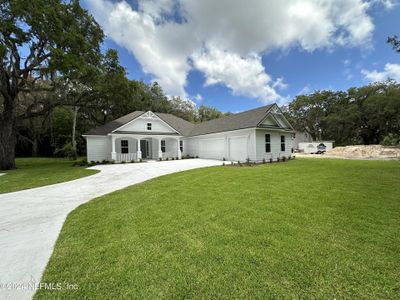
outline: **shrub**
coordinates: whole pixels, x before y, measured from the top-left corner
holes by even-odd
[[[89,165],[86,159],[83,159],[74,163],[74,166],[80,167],[87,166]]]
[[[166,160],[168,161],[169,159],[167,156]]]
[[[224,156],[222,160],[225,161],[226,161],[225,157]]]
[[[159,157],[159,161],[162,161],[162,157]]]
[[[272,163],[273,161],[272,157],[271,159],[270,157],[269,162]]]
[[[280,162],[280,158],[278,156],[277,161],[278,162]]]
[[[282,158],[283,163],[284,162],[286,161],[286,157],[284,155]]]
[[[125,164],[126,162],[125,161],[121,161],[121,164]]]
[[[263,158],[262,163],[265,164],[266,162],[265,158]]]
[[[195,158],[199,158],[199,156],[195,156]]]
[[[107,160],[104,160],[100,163],[104,164],[108,164],[111,163]]]
[[[224,163],[223,161],[222,166],[225,166],[225,162]]]
[[[135,163],[135,160],[131,160],[131,163]]]
[[[250,158],[247,158],[246,161],[247,164],[251,163],[250,162]]]
[[[179,160],[179,157],[174,158],[177,160]]]
[[[397,135],[391,133],[384,137],[380,144],[384,146],[395,146],[400,145],[400,135]]]
[[[71,143],[67,143],[61,148],[57,148],[54,153],[55,156],[58,157],[64,157],[75,160],[77,159],[77,156],[76,149],[74,149]]]

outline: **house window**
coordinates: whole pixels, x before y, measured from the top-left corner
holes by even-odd
[[[121,153],[129,153],[129,147],[128,140],[121,140]]]
[[[281,137],[281,152],[284,152],[285,150],[285,137],[283,134]]]
[[[147,130],[152,130],[152,123],[147,123]]]
[[[180,151],[183,152],[183,141],[181,140],[179,141],[180,147]]]
[[[271,139],[270,134],[265,134],[265,151],[266,153],[270,153],[271,151]]]
[[[165,140],[161,140],[161,150],[164,154],[166,151],[166,145]]]

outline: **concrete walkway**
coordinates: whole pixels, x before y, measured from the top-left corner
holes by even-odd
[[[102,170],[98,174],[72,181],[23,191],[5,194],[0,194],[0,299],[30,299],[35,292],[35,288],[39,283],[43,272],[50,257],[63,224],[68,214],[78,206],[94,198],[159,176],[196,168],[221,165],[221,161],[196,159],[128,164],[108,165],[92,167],[92,169]]]

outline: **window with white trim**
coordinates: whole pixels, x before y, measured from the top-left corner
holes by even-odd
[[[265,134],[265,151],[266,153],[270,153],[271,151],[271,138],[270,134]]]
[[[147,130],[152,130],[152,123],[147,123]]]
[[[166,144],[165,140],[161,140],[161,150],[164,154],[166,151]]]
[[[129,153],[129,145],[128,140],[121,140],[121,153]]]
[[[183,141],[181,140],[179,141],[180,145],[180,150],[182,154],[183,151]]]
[[[281,137],[281,152],[284,152],[285,150],[285,137],[283,134]]]

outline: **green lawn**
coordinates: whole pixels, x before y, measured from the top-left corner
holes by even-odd
[[[0,171],[0,173],[6,173],[6,175],[0,176],[0,194],[22,190],[52,184],[63,182],[83,177],[97,173],[97,170],[87,170],[82,167],[73,167],[73,161],[67,159],[57,158],[17,158],[16,161],[17,169],[9,171]]]
[[[72,299],[181,299],[185,298],[202,299],[296,299],[300,298],[323,299],[399,299],[400,288],[400,162],[358,161],[323,159],[308,159],[276,164],[242,168],[222,167],[205,168],[166,176],[101,197],[82,206],[71,213],[64,226],[42,281],[46,283],[67,283],[79,285],[77,290],[39,290],[35,299],[67,298]]]

